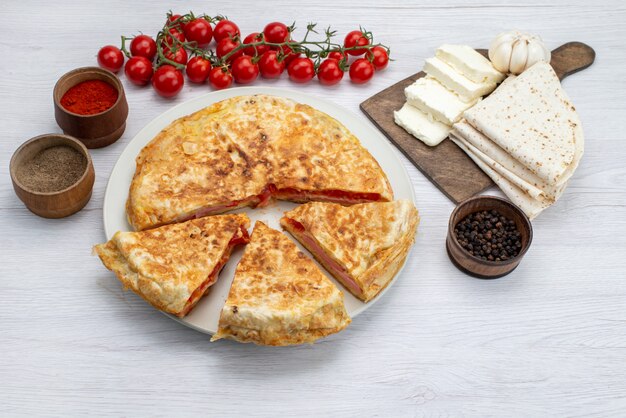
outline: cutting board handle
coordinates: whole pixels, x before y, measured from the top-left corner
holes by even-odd
[[[588,67],[594,62],[596,53],[591,47],[581,42],[569,42],[552,51],[551,64],[560,80],[572,74]]]

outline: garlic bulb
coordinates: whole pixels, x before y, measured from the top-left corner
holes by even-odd
[[[488,55],[494,67],[501,72],[518,75],[531,66],[540,61],[550,62],[551,54],[539,36],[529,34],[516,31],[512,31],[499,34],[492,43],[489,49]]]

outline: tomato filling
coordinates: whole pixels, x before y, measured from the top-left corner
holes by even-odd
[[[246,244],[251,240],[245,227],[240,227],[241,234],[235,234],[231,239],[227,247],[219,261],[203,283],[194,290],[187,301],[185,306],[182,311],[177,314],[181,318],[188,314],[191,310],[206,293],[209,287],[215,283],[221,270],[229,259],[233,249],[238,245]]]
[[[380,193],[355,193],[332,189],[317,191],[305,191],[294,188],[285,188],[279,189],[273,184],[268,184],[259,195],[252,196],[239,200],[235,200],[230,202],[202,208],[188,215],[185,215],[177,219],[176,222],[182,222],[207,216],[218,214],[245,206],[256,207],[265,207],[271,202],[272,198],[280,200],[309,201],[322,201],[343,204],[355,204],[360,203],[382,201]]]
[[[294,188],[284,188],[280,189],[277,189],[273,196],[278,199],[283,200],[317,200],[338,203],[346,203],[350,204],[370,202],[381,201],[381,195],[378,193],[356,193],[333,189],[316,191],[305,191]]]
[[[358,296],[362,295],[362,290],[360,287],[349,274],[343,266],[342,266],[325,252],[316,240],[312,237],[310,233],[306,232],[305,227],[299,222],[291,218],[287,218],[287,222],[291,233],[325,266],[327,270],[354,294]]]

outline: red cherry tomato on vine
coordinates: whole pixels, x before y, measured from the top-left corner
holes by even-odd
[[[233,77],[229,70],[225,68],[219,67],[215,67],[210,70],[208,78],[209,82],[213,88],[218,89],[224,89],[230,87],[233,81]]]
[[[259,45],[255,47],[250,46],[243,49],[243,54],[251,56],[261,56],[270,49],[268,45]],[[243,43],[246,44],[258,42],[262,40],[262,37],[260,33],[256,32],[252,33],[245,37]]]
[[[290,36],[289,28],[285,24],[278,22],[273,22],[266,25],[263,31],[265,38],[268,42],[275,43],[280,43],[284,42],[288,40]]]
[[[184,78],[181,71],[170,65],[163,65],[156,70],[153,76],[152,81],[153,87],[158,94],[163,97],[168,98],[176,96],[181,90],[184,84]]]
[[[330,59],[334,59],[338,61],[340,61],[345,58],[344,54],[342,52],[338,51],[332,51],[328,54],[327,58]]]
[[[98,64],[103,68],[116,73],[120,70],[124,63],[124,56],[119,48],[111,45],[107,45],[100,49],[97,56]]]
[[[360,30],[356,30],[348,33],[345,38],[344,43],[344,48],[350,48],[358,46],[366,46],[369,44],[369,40]],[[357,49],[345,51],[347,54],[355,56],[361,55],[365,53],[367,49]]]
[[[180,14],[174,14],[169,16],[166,23],[169,24],[173,24],[177,23],[180,28],[183,29],[184,29],[185,25],[182,21],[178,20],[182,17],[181,16]]]
[[[237,41],[235,41],[230,38],[224,38],[217,43],[216,50],[216,55],[220,58],[222,58],[239,46],[241,44]],[[240,49],[229,57],[227,61],[231,62],[244,54],[243,49]]]
[[[186,40],[183,32],[176,28],[171,28],[167,31],[170,32],[162,38],[161,44],[162,48],[172,47],[173,45],[177,45],[181,42],[184,42]],[[180,42],[175,42],[172,37],[176,38]]]
[[[305,83],[311,80],[315,75],[314,63],[311,59],[304,57],[296,58],[288,65],[288,73],[291,80],[297,83]]]
[[[196,18],[190,22],[185,25],[184,30],[184,34],[187,40],[195,42],[199,48],[204,48],[209,45],[213,36],[213,30],[210,24],[206,19],[200,18]]]
[[[375,70],[374,66],[368,59],[364,58],[359,58],[353,62],[350,66],[349,71],[350,78],[353,83],[358,84],[362,84],[368,82],[373,76]]]
[[[127,62],[125,66],[125,73],[128,79],[133,83],[140,86],[143,86],[148,84],[153,74],[152,62],[146,58],[142,56],[135,56],[130,58]]]
[[[265,78],[278,78],[284,72],[286,64],[284,60],[279,62],[277,56],[279,52],[271,50],[264,53],[261,57],[258,63],[261,75]]]
[[[240,31],[237,25],[233,22],[225,19],[218,22],[215,27],[213,33],[214,39],[218,42],[226,38],[235,38],[236,36],[240,36]]]
[[[231,71],[235,82],[242,84],[247,84],[253,82],[258,76],[259,72],[259,68],[257,64],[253,63],[252,57],[246,55],[242,55],[233,61]]]
[[[170,50],[169,48],[165,48],[163,51],[163,55],[168,59],[177,63],[182,64],[186,64],[188,59],[188,55],[185,49],[181,47],[179,47],[179,48],[175,53]]]
[[[149,61],[153,61],[155,54],[156,56],[157,49],[156,42],[149,36],[141,34],[137,36],[132,39],[130,46],[130,51],[133,56],[139,56],[147,58]]]
[[[286,66],[288,67],[289,65],[292,61],[300,56],[300,53],[297,53],[293,52],[292,48],[287,45],[283,45],[278,49],[283,51],[282,52],[283,56],[284,55],[282,59],[284,60]]]
[[[205,82],[208,76],[211,69],[211,65],[209,61],[201,56],[196,56],[191,58],[188,62],[186,66],[186,72],[188,79],[192,82],[201,84]]]
[[[332,58],[328,58],[322,62],[318,68],[317,74],[320,84],[325,85],[333,85],[337,83],[343,79],[344,71],[340,68],[338,60]]]
[[[388,53],[386,49],[380,46],[376,46],[371,49],[367,54],[367,58],[370,59],[374,66],[377,71],[382,70],[387,67],[389,60]]]

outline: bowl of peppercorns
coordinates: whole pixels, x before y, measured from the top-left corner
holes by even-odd
[[[448,255],[456,267],[466,273],[479,278],[489,279],[498,278],[508,274],[516,268],[531,244],[533,233],[530,221],[523,211],[509,201],[495,196],[477,196],[460,203],[451,214],[449,222],[448,234],[446,244]]]

